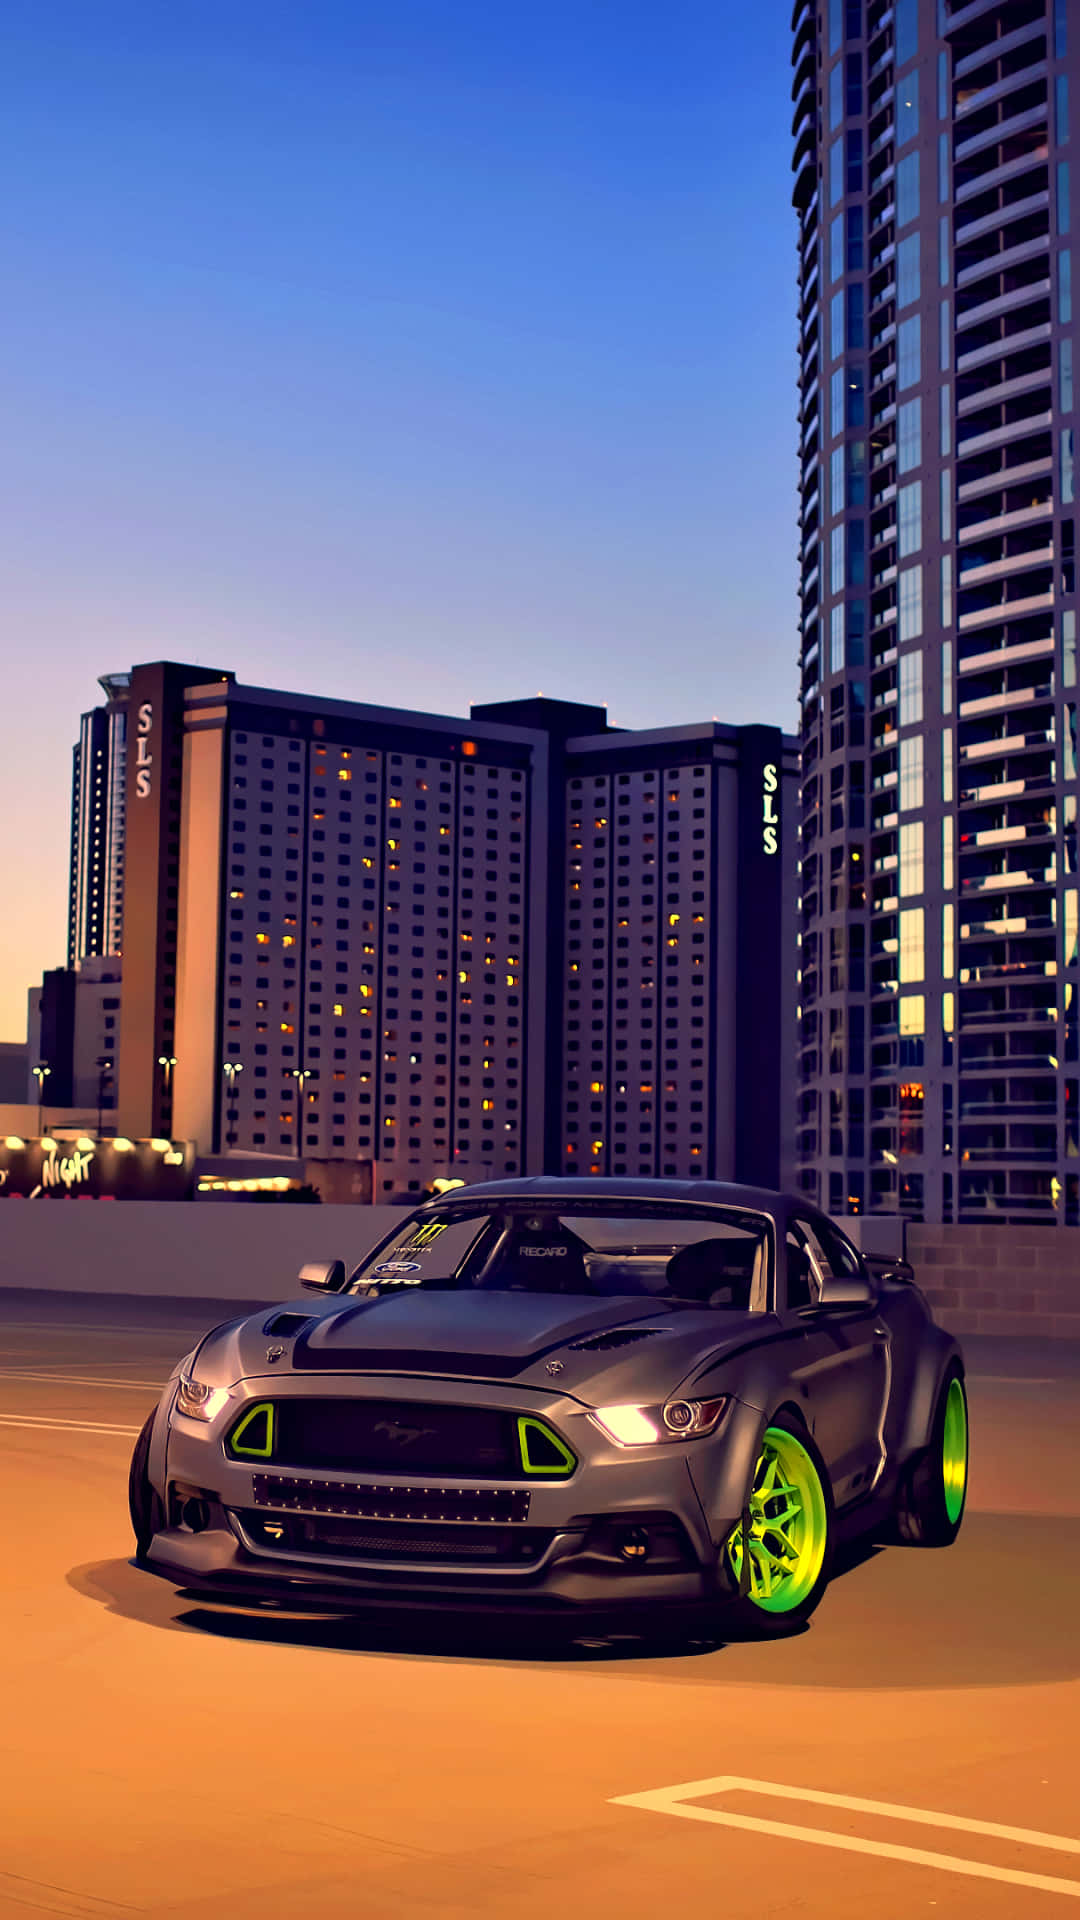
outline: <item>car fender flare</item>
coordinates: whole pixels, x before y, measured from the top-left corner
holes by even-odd
[[[946,1370],[955,1362],[963,1379],[965,1371],[961,1349],[956,1339],[938,1327],[932,1325],[927,1328],[915,1365],[904,1421],[893,1462],[894,1468],[901,1469],[929,1445],[934,1416]]]

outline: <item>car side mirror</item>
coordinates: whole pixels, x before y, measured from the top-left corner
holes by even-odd
[[[890,1256],[874,1255],[864,1251],[862,1256],[874,1279],[880,1283],[896,1283],[913,1284],[915,1277],[913,1267],[906,1260]]]
[[[874,1290],[867,1280],[856,1274],[823,1276],[817,1304],[820,1308],[849,1307],[872,1304],[876,1297]]]
[[[329,1262],[307,1263],[300,1269],[298,1277],[302,1287],[309,1290],[331,1293],[340,1293],[346,1284],[346,1271],[345,1264],[340,1258]]]

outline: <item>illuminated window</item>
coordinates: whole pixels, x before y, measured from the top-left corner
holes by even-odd
[[[903,727],[921,722],[923,717],[923,697],[922,654],[918,650],[899,656],[899,725]],[[918,575],[921,582],[921,569],[917,568],[908,571]]]
[[[334,1015],[341,1016],[344,1014],[344,1006],[340,1003],[334,1003],[333,1010]]]
[[[351,770],[346,768],[339,768],[338,773],[338,781],[345,782],[351,781]]]
[[[920,809],[923,804],[924,755],[922,734],[901,738],[899,749],[899,805],[901,813]]]
[[[283,947],[291,947],[295,945],[295,936],[291,935],[282,935],[282,943]]]
[[[256,943],[264,945],[269,944],[270,937],[268,934],[260,932],[256,934]]]
[[[925,979],[925,919],[924,908],[903,909],[899,915],[899,979],[901,983],[916,983]]]
[[[925,1032],[925,996],[907,995],[899,999],[899,1033],[901,1037],[913,1037],[922,1036]]]

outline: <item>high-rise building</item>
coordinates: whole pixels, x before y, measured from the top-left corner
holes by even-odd
[[[122,962],[119,955],[87,956],[77,968],[59,969],[45,973],[41,986],[29,990],[26,1060],[19,1100],[38,1100],[33,1068],[48,1066],[46,1093],[50,1105],[111,1113],[116,1106],[117,1058],[120,1024]]]
[[[77,967],[85,957],[119,953],[122,942],[126,762],[127,674],[102,675],[99,682],[106,695],[106,705],[82,715],[78,742],[73,749],[72,813],[67,954],[68,968]]]
[[[205,669],[154,664],[131,670],[125,868],[127,899],[120,1015],[118,1127],[132,1138],[160,1135],[197,1141],[199,1151],[369,1162],[375,1198],[421,1189],[435,1177],[477,1179],[545,1170],[738,1178],[774,1184],[789,1177],[794,1145],[796,742],[773,727],[706,725],[629,733],[609,727],[605,709],[541,699],[474,707],[468,720],[251,688]]]
[[[1067,0],[800,0],[793,12],[794,201],[800,222],[802,633],[801,993],[798,1161],[800,1189],[835,1212],[900,1211],[928,1221],[1080,1220],[1078,1109],[1077,711],[1071,159],[1080,149],[1080,9]]]

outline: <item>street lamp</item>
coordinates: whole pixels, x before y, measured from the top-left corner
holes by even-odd
[[[102,1131],[102,1115],[104,1099],[104,1090],[107,1079],[111,1073],[113,1062],[111,1058],[98,1057],[97,1061],[98,1073],[97,1130],[99,1138]]]
[[[31,1069],[38,1085],[39,1123],[39,1136],[43,1135],[44,1131],[43,1115],[44,1103],[44,1082],[52,1070],[47,1064],[40,1062]]]
[[[236,1094],[235,1086],[236,1076],[243,1071],[243,1063],[227,1061],[223,1063],[223,1071],[227,1079],[229,1108],[227,1114],[227,1125],[231,1131],[235,1122],[236,1114],[235,1104]]]
[[[313,1070],[301,1069],[292,1069],[292,1076],[298,1080],[297,1146],[298,1158],[303,1159],[303,1116],[304,1084],[307,1078],[312,1077]]]

